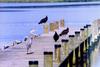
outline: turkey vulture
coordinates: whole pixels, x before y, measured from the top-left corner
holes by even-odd
[[[68,34],[69,30],[69,28],[66,28],[66,29],[62,31],[59,35],[59,36],[66,35]]]
[[[6,49],[10,47],[11,46],[4,46],[4,49]]]
[[[41,19],[39,23],[38,24],[46,23],[48,19],[48,16],[44,17],[46,18]]]
[[[56,43],[59,38],[59,36],[56,31],[53,37],[53,38]]]

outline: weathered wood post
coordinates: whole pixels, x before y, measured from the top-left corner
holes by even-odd
[[[86,53],[87,51],[89,46],[88,45],[88,26],[86,26],[88,25],[84,26],[84,33],[85,41]]]
[[[68,57],[69,49],[68,41],[70,40],[67,39],[62,39],[62,46],[61,44],[62,50],[62,52],[64,59],[67,55]]]
[[[79,46],[81,42],[80,41],[80,31],[75,31],[75,43],[77,48]]]
[[[29,67],[38,67],[38,61],[29,61]]]
[[[85,34],[84,36],[85,33],[83,28],[81,28],[80,31],[81,35],[80,33],[81,37],[81,42],[84,42],[83,48],[84,54],[86,51],[85,40]]]
[[[63,19],[61,20],[60,21],[60,27],[65,27],[64,19]]]
[[[54,23],[50,23],[50,31],[53,32],[55,31],[55,24]]]
[[[91,33],[92,35],[91,30],[91,25],[86,25],[87,27],[87,38],[88,36],[87,43],[87,50],[89,48],[91,43],[89,42],[91,42],[90,38],[91,40]]]
[[[90,58],[90,51],[89,47],[90,49],[91,39],[91,33],[92,35],[91,30],[91,25],[87,24],[89,25],[85,25],[87,26],[87,66],[90,67],[91,60],[90,62],[91,59]]]
[[[58,63],[60,63],[61,59],[61,44],[55,44],[55,61]]]
[[[43,30],[45,34],[49,33],[49,26],[46,22],[43,26]]]
[[[84,40],[84,28],[81,28],[80,31],[81,42],[85,41]]]
[[[73,57],[72,61],[73,67],[74,67],[76,63],[76,59],[75,50],[76,45],[75,44],[75,35],[69,35],[69,40],[70,42],[69,46],[70,44],[70,48],[73,52]]]
[[[76,66],[79,67],[80,65],[81,55],[81,51],[80,42],[81,44],[80,35],[80,31],[75,31],[75,43],[77,48],[76,49],[76,55],[77,53],[76,58]]]
[[[72,50],[75,48],[74,39],[75,36],[73,35],[69,35],[69,48]]]
[[[84,41],[83,39],[84,44],[84,48],[82,49],[84,49],[83,60],[83,66],[86,67],[87,67],[87,61],[88,57],[87,52],[87,46],[88,48],[87,43],[88,36],[86,35],[88,35],[87,30],[88,32],[87,26],[84,26],[84,32],[83,30],[84,36],[83,34],[84,38],[83,36]]]
[[[82,67],[84,66],[84,55],[86,48],[85,49],[85,44],[84,40],[85,42],[84,32],[84,28],[81,28],[80,30],[80,34],[81,40],[80,38],[81,42],[80,47],[81,55],[80,62]]]
[[[82,57],[81,56],[80,51],[80,42],[81,44],[80,37],[80,31],[75,31],[75,39],[76,43],[75,43],[78,48],[79,46],[78,51],[78,58]]]
[[[55,23],[55,29],[59,29],[59,22],[57,20]]]
[[[88,57],[87,64],[88,62],[88,67],[91,67],[91,55],[90,57],[91,53],[90,47],[92,43],[91,41],[92,39],[91,26],[92,25],[87,25],[88,27],[88,41],[87,39],[88,43],[88,49],[87,47],[88,51]]]
[[[84,25],[84,39],[85,37],[84,46],[84,67],[90,66],[89,65],[89,55],[88,51],[90,43],[89,44],[89,39],[88,39],[90,35],[89,28],[90,25],[86,25],[85,27]]]
[[[53,52],[44,52],[44,67],[53,67]]]

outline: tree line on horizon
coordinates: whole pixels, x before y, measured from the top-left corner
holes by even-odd
[[[21,2],[19,3],[23,2],[27,3],[28,1],[30,3],[31,2],[35,3],[36,2],[42,3],[47,2],[52,2],[50,3],[55,2],[89,2],[100,1],[100,0],[0,0],[1,4],[3,2],[19,2],[17,3]]]

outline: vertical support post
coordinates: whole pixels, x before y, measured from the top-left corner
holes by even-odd
[[[87,66],[90,67],[91,61],[90,55],[91,51],[90,53],[91,40],[91,25],[86,25],[87,27],[87,38],[88,36],[87,43],[87,58],[88,56],[87,62]]]
[[[86,25],[85,27],[84,25],[84,31],[85,29],[84,33],[85,37],[84,35],[85,39],[85,42],[84,40],[85,43],[84,42],[85,47],[84,46],[85,50],[84,54],[85,52],[84,57],[84,67],[89,66],[90,66],[89,62],[90,63],[89,50],[90,42],[89,44],[90,40],[89,42],[90,38],[89,40],[90,34],[90,27],[89,29],[90,25]]]
[[[29,61],[29,67],[38,67],[38,61]]]
[[[67,67],[70,67],[69,61],[68,59]]]
[[[54,23],[50,23],[50,31],[53,32],[54,32],[55,28],[55,24]]]
[[[62,43],[61,48],[62,46],[62,52],[64,56],[64,57],[68,56],[69,51],[67,50],[69,50],[68,39],[62,39]]]
[[[75,42],[74,38],[75,40],[74,36],[75,37],[74,35],[69,35],[69,40],[70,38],[69,42],[70,40],[70,44],[69,44],[71,49],[73,50],[73,55],[72,59],[73,57],[72,61],[73,67],[75,66],[76,62],[76,57],[75,50],[76,46]]]
[[[75,36],[73,35],[69,35],[69,48],[72,50],[75,48],[74,39]]]
[[[76,64],[76,59],[75,48],[73,51],[73,60],[72,60],[74,67]]]
[[[75,41],[76,47],[80,45],[81,41],[80,43],[80,31],[75,31]]]
[[[84,32],[85,34],[83,27],[81,30],[80,28],[81,34],[81,42],[84,42],[83,50],[85,54],[86,51],[85,41],[85,37]]]
[[[81,56],[80,49],[80,42],[81,44],[80,39],[80,31],[75,31],[75,39],[76,37],[75,41],[76,39],[76,44],[79,48],[78,49],[78,58],[82,57]]]
[[[46,22],[43,26],[43,30],[45,34],[49,33],[49,26]]]
[[[84,26],[84,38],[86,39],[88,36],[88,26]]]
[[[88,38],[87,43],[88,47],[87,45],[87,50],[90,46],[90,42],[91,32],[91,25],[86,25],[87,27],[87,34]]]
[[[58,63],[60,63],[61,59],[61,51],[60,53],[61,44],[55,44],[55,61]]]
[[[86,52],[89,46],[88,45],[88,26],[86,26],[88,25],[84,26],[85,32],[84,30],[85,42]]]
[[[59,22],[57,21],[55,22],[56,26],[55,24],[56,29],[59,29]]]
[[[63,18],[61,21],[60,19],[60,27],[65,27],[64,20]]]
[[[82,28],[81,27],[80,32],[81,41],[82,43],[85,39],[84,38],[84,29]]]
[[[53,52],[44,52],[44,67],[53,67]]]

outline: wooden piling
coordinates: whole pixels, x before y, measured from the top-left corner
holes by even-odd
[[[91,25],[86,25],[87,27],[87,38],[88,36],[87,43],[87,50],[90,46],[90,39],[89,39],[91,35]]]
[[[75,36],[73,35],[69,35],[69,48],[72,50],[75,48],[74,39]]]
[[[45,34],[49,33],[49,25],[47,23],[43,25],[43,30]]]
[[[81,37],[81,42],[84,42],[83,48],[84,54],[86,51],[85,40],[85,34],[84,30],[86,30],[82,28],[81,30],[80,28],[81,35],[80,33]]]
[[[72,61],[74,67],[76,63],[76,59],[75,50],[73,50],[73,60]]]
[[[61,21],[60,19],[60,27],[65,27],[64,20],[63,18]]]
[[[55,44],[55,61],[58,63],[60,63],[61,59],[61,53],[60,48],[61,50],[61,44]]]
[[[59,22],[57,20],[55,23],[55,29],[59,29]]]
[[[75,41],[76,47],[80,45],[80,31],[75,31]]]
[[[38,61],[29,61],[29,67],[38,67]]]
[[[78,47],[78,55],[79,59],[81,55],[80,52],[80,42],[81,44],[80,39],[80,31],[75,31],[75,33],[76,43]]]
[[[64,56],[68,56],[69,50],[68,40],[69,41],[68,39],[62,39],[62,48],[63,52],[62,50]]]
[[[75,41],[75,35],[69,35],[69,37],[70,41],[69,39],[70,43],[69,45],[71,45],[70,48],[71,48],[73,52],[72,61],[73,67],[75,67],[76,59],[75,50],[76,46]]]
[[[69,61],[68,59],[67,67],[70,67]]]
[[[55,31],[55,24],[54,23],[50,23],[50,31],[53,32]]]
[[[53,67],[53,52],[44,52],[44,67]]]
[[[84,28],[81,28],[80,31],[81,42],[83,42],[85,40],[84,37]]]

